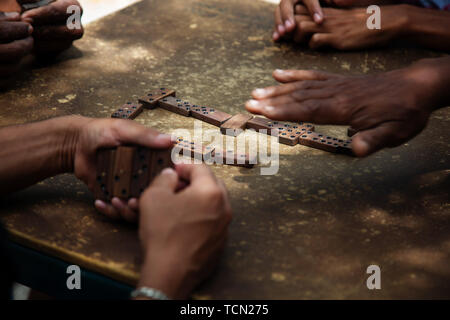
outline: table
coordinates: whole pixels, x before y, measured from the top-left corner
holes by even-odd
[[[450,298],[450,211],[448,197],[450,168],[449,139],[450,112],[448,108],[434,113],[426,130],[413,140],[397,148],[382,151],[364,160],[327,153],[302,146],[280,146],[280,169],[276,176],[261,176],[258,167],[248,169],[225,166],[212,166],[216,175],[225,181],[230,194],[234,215],[227,246],[217,271],[193,296],[199,299],[250,299]],[[39,65],[24,74],[10,90],[0,94],[0,125],[23,123],[71,114],[79,114],[92,117],[107,117],[121,104],[161,85],[177,89],[179,97],[232,113],[241,113],[252,89],[272,84],[271,71],[276,68],[318,69],[346,74],[376,73],[398,68],[424,57],[435,57],[442,54],[422,49],[398,46],[385,49],[343,53],[333,51],[315,52],[299,46],[273,44],[270,38],[274,5],[254,0],[204,1],[192,0],[142,1],[89,25],[84,38],[51,65]],[[4,224],[9,230],[19,261],[39,261],[41,281],[60,277],[65,281],[64,265],[77,264],[93,279],[97,277],[116,287],[119,296],[131,288],[138,280],[141,255],[135,226],[113,222],[97,214],[93,206],[93,197],[83,184],[70,175],[61,175],[46,180],[21,192],[3,198],[0,213]],[[180,128],[193,129],[194,120],[158,109],[144,112],[137,121],[165,132]],[[381,267],[382,290],[368,290],[366,268],[373,263]],[[317,126],[319,131],[345,138],[345,127]],[[47,267],[60,263],[62,270]]]

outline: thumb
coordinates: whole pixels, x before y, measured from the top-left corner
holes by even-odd
[[[322,23],[324,18],[323,12],[319,2],[319,0],[304,0],[303,2],[308,9],[310,15],[314,21],[315,22],[318,24]]]
[[[150,188],[154,188],[167,189],[171,192],[175,192],[177,188],[178,184],[178,180],[179,180],[177,172],[174,169],[170,168],[165,168],[154,180],[151,185]]]
[[[376,127],[366,130],[360,131],[353,136],[352,147],[354,154],[359,157],[364,157],[369,155],[385,147],[389,147],[393,145],[393,135],[395,132],[395,127],[390,123],[384,123]]]

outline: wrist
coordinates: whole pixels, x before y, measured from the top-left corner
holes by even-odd
[[[72,173],[74,170],[74,164],[75,154],[79,139],[81,128],[86,121],[88,119],[81,116],[68,116],[56,119],[58,128],[57,133],[59,140],[60,145],[59,149],[58,158],[57,162],[60,173]]]
[[[141,269],[140,279],[137,287],[149,287],[160,291],[166,295],[171,299],[183,299],[187,298],[191,290],[191,286],[188,284],[190,281],[188,273],[185,268],[185,265],[181,264],[179,258],[170,258],[173,257],[177,257],[177,255],[173,255],[166,251],[161,254],[147,253]]]

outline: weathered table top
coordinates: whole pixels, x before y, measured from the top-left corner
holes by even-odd
[[[234,215],[228,244],[217,273],[194,294],[198,298],[415,298],[450,297],[450,211],[448,198],[450,165],[449,140],[450,111],[444,108],[433,115],[426,130],[407,144],[361,160],[327,153],[302,146],[280,146],[280,170],[276,176],[260,176],[258,167],[247,169],[225,166],[213,166],[215,173],[224,180],[230,193]],[[241,112],[252,88],[273,84],[270,72],[276,68],[303,68],[345,73],[375,73],[402,67],[420,58],[440,55],[424,50],[398,47],[389,49],[345,53],[312,51],[287,45],[275,45],[270,41],[273,5],[253,0],[237,1],[157,0],[142,2],[87,26],[85,37],[53,65],[37,67],[26,73],[11,90],[0,94],[0,125],[34,121],[71,114],[105,118],[123,103],[161,85],[176,88],[181,97],[233,113]],[[141,256],[135,227],[110,221],[96,213],[93,207],[93,198],[85,186],[70,175],[60,175],[2,200],[1,217],[16,241],[131,284],[136,283]],[[178,128],[193,129],[193,120],[161,110],[143,112],[137,121],[165,132]],[[380,265],[382,273],[382,290],[369,291],[366,287],[366,267],[372,264]],[[320,126],[320,131],[345,138],[345,127]]]

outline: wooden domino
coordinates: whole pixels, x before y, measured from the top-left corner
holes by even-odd
[[[352,142],[352,139],[348,139],[350,140],[346,140],[342,141],[343,140],[337,140],[343,142],[339,142],[338,151],[338,153],[346,154],[347,155],[354,156],[354,154],[351,146]]]
[[[171,149],[152,149],[152,154],[150,166],[150,172],[149,176],[150,180],[149,183],[158,175],[160,174],[163,169],[168,168],[174,168],[174,164],[171,157],[172,155]]]
[[[135,118],[143,111],[143,107],[142,104],[134,104],[130,102],[126,103],[128,104],[125,104],[111,115],[112,118],[130,119],[134,119]]]
[[[219,111],[213,108],[206,107],[202,107],[195,105],[194,105],[191,110],[191,115],[195,118],[197,119],[219,127],[222,126],[220,125],[233,116],[231,115],[221,111]]]
[[[309,123],[300,122],[298,123],[289,123],[271,120],[266,118],[260,117],[255,117],[248,121],[246,127],[249,129],[253,129],[258,132],[265,130],[266,134],[270,134],[272,130],[272,134],[278,135],[279,132],[290,129],[300,131],[314,131],[315,129],[313,125]]]
[[[139,197],[140,195],[145,189],[149,185],[150,177],[151,165],[152,157],[152,153],[151,149],[142,147],[137,147],[134,153],[132,164],[131,186],[130,189],[130,197]]]
[[[127,146],[120,146],[114,149],[100,149],[97,153],[97,178],[94,187],[94,195],[96,199],[108,201],[113,197],[118,197],[123,199],[127,199],[133,197],[139,197],[142,192],[163,169],[169,167],[174,167],[171,157],[171,149],[153,149],[141,147]]]
[[[334,152],[335,153],[339,152],[339,148],[342,148],[344,140],[336,138],[331,137],[324,134],[319,133],[311,131],[308,131],[299,136],[299,144],[330,152]]]
[[[27,1],[23,0],[19,1],[18,1],[23,11],[25,11],[41,7],[49,4],[55,1],[56,0],[42,0],[35,2],[27,3]]]
[[[115,155],[115,149],[101,149],[97,151],[96,174],[96,180],[94,186],[94,194],[95,198],[100,200],[107,201],[112,197],[112,173],[114,165]]]
[[[175,113],[180,114],[184,116],[190,116],[191,114],[191,110],[193,105],[186,101],[183,101],[172,96],[169,96],[159,100],[159,106],[162,108]]]
[[[246,128],[247,122],[253,118],[253,116],[245,114],[238,114],[233,116],[229,119],[224,122],[220,127],[221,133],[233,136],[236,136],[240,134]]]
[[[194,142],[195,141],[190,141],[180,138],[178,138],[174,145],[174,149],[177,154],[180,154],[194,158],[204,161],[213,157],[214,148],[210,146],[204,146],[203,144]]]
[[[130,193],[130,187],[132,171],[132,167],[133,159],[135,148],[127,146],[118,146],[115,153],[115,157],[113,175],[113,186],[112,190],[113,196],[122,198],[127,199]]]
[[[250,168],[256,164],[256,157],[252,157],[247,153],[234,152],[233,150],[220,150],[216,149],[214,152],[215,163],[227,165],[238,166]]]
[[[159,89],[149,93],[146,95],[138,99],[140,103],[142,103],[145,108],[150,109],[154,109],[158,107],[158,102],[162,99],[169,96],[175,96],[176,92],[173,90],[167,89],[163,87]]]
[[[350,137],[351,137],[357,133],[358,133],[358,130],[354,129],[353,127],[349,127],[347,130],[347,136]]]

